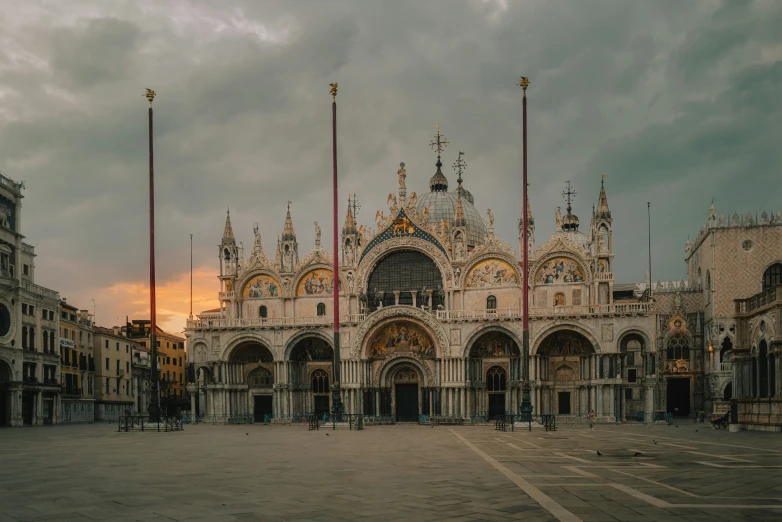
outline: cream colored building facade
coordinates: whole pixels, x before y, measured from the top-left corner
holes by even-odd
[[[522,284],[530,285],[530,374],[534,412],[584,416],[593,408],[601,420],[652,419],[655,411],[666,409],[659,389],[659,365],[655,345],[655,320],[652,304],[637,297],[615,302],[612,218],[605,187],[596,185],[597,206],[584,226],[569,205],[553,213],[557,232],[537,247],[531,212],[528,234],[531,256],[529,278],[523,275],[519,255],[495,234],[493,212],[480,213],[459,171],[456,190],[450,190],[439,159],[426,194],[408,193],[404,163],[397,173],[399,188],[389,195],[389,208],[376,213],[376,227],[357,226],[350,203],[342,232],[338,284],[334,284],[332,256],[320,245],[320,229],[315,225],[315,249],[300,256],[290,206],[274,256],[266,255],[256,226],[254,243],[248,253],[235,239],[229,214],[219,248],[220,308],[187,321],[188,356],[194,382],[188,385],[194,410],[201,414],[296,418],[329,410],[333,354],[333,291],[340,291],[341,393],[347,412],[393,416],[399,421],[418,421],[421,415],[448,415],[486,419],[502,413],[518,413],[521,397]],[[519,224],[519,247],[526,235]]]
[[[21,233],[23,186],[0,173],[0,426],[42,425],[59,422],[61,393],[59,343],[60,295],[55,291],[35,284],[35,248],[23,241],[24,237]]]
[[[93,330],[93,347],[96,364],[95,378],[96,420],[107,421],[114,421],[128,410],[133,413],[135,401],[132,370],[131,365],[133,349],[138,349],[138,345],[123,335],[119,327],[112,329],[95,326]]]

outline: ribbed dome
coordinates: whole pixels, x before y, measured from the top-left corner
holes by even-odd
[[[429,222],[438,225],[445,219],[452,228],[458,201],[458,192],[435,191],[420,196],[416,206],[416,212],[421,213],[425,207],[429,209]],[[487,232],[485,223],[471,201],[463,196],[462,205],[467,226],[467,246],[476,246],[484,243]]]
[[[576,244],[579,248],[584,249],[588,249],[589,239],[587,235],[581,232],[574,230],[569,231],[563,231],[561,234],[568,238],[572,243]]]

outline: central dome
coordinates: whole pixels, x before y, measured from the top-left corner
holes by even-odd
[[[419,197],[415,210],[420,214],[427,207],[430,215],[430,222],[439,225],[443,220],[447,221],[452,229],[458,201],[458,194],[454,192],[437,191],[425,194]],[[466,198],[462,198],[462,203],[467,229],[467,245],[473,247],[484,243],[487,232],[486,226],[477,209]]]

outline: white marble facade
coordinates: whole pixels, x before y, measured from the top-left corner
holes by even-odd
[[[650,303],[635,299],[614,302],[612,219],[603,185],[585,233],[569,202],[565,215],[556,208],[556,231],[544,245],[534,248],[534,219],[529,215],[530,277],[524,277],[520,257],[495,235],[491,210],[483,222],[475,208],[472,194],[463,187],[460,174],[458,188],[450,193],[439,163],[427,195],[408,194],[401,173],[399,194],[389,194],[389,210],[376,213],[376,227],[357,226],[350,205],[341,237],[340,268],[341,392],[347,413],[390,414],[403,421],[430,414],[464,416],[518,413],[521,398],[522,284],[530,285],[530,376],[534,412],[585,415],[592,409],[602,419],[651,418],[654,411],[665,408],[656,402],[655,322]],[[329,409],[328,382],[332,382],[333,316],[333,257],[320,246],[319,228],[316,223],[316,248],[300,258],[290,208],[274,257],[266,255],[256,226],[254,244],[248,256],[235,239],[229,214],[219,250],[220,309],[204,312],[187,323],[188,357],[195,382],[189,385],[193,406],[200,414],[299,416]]]

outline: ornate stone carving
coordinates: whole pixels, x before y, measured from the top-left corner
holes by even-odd
[[[451,329],[450,332],[450,344],[453,346],[457,346],[461,344],[461,330],[459,329]]]
[[[416,250],[421,252],[432,258],[443,276],[445,287],[449,289],[453,280],[453,272],[451,264],[449,260],[443,252],[436,248],[433,248],[431,243],[422,239],[410,236],[405,236],[387,240],[373,247],[362,260],[359,266],[356,278],[358,284],[363,288],[367,288],[369,276],[379,260],[389,253],[395,250]]]
[[[400,353],[392,353],[378,365],[374,374],[374,382],[378,383],[382,383],[381,378],[386,368],[390,369],[394,366],[401,363],[406,360],[412,360],[418,363],[413,365],[419,370],[423,369],[426,374],[427,383],[430,387],[436,384],[432,370],[424,359],[417,354],[413,353]]]
[[[413,319],[424,325],[432,335],[437,345],[436,357],[440,358],[450,356],[448,334],[433,314],[414,307],[401,305],[382,308],[370,314],[357,330],[352,344],[352,359],[362,359],[363,345],[375,328],[385,321],[406,318]]]

